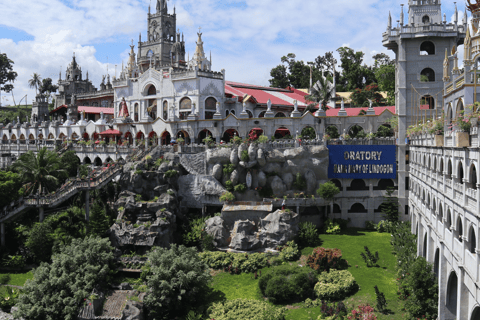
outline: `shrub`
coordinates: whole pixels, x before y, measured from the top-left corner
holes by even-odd
[[[239,273],[243,272],[247,273],[251,273],[268,266],[268,262],[267,255],[262,253],[245,254],[241,253],[232,253],[216,251],[217,252],[207,252],[209,251],[199,253],[199,256],[210,268],[218,270],[222,269],[231,273]]]
[[[7,284],[11,279],[11,278],[10,274],[3,274],[1,275],[0,276],[0,284]]]
[[[8,255],[6,259],[5,257],[2,262],[2,265],[5,267],[13,268],[18,269],[22,269],[25,265],[25,259],[23,256],[19,255],[13,255],[15,256]]]
[[[264,301],[241,299],[237,299],[233,300],[229,300],[222,302],[214,303],[208,310],[209,315],[208,318],[218,320],[246,319],[257,320],[284,320],[285,318],[286,309],[273,306]]]
[[[330,300],[342,300],[348,296],[352,294],[358,290],[358,285],[355,280],[352,274],[347,270],[339,270],[331,269],[330,272],[325,272],[321,273],[318,277],[318,281],[314,288],[316,294],[319,299]]]
[[[5,312],[9,313],[11,312],[11,308],[17,303],[18,296],[23,293],[20,289],[7,286],[5,288],[5,293],[1,299],[0,297],[0,309],[1,309]]]
[[[287,261],[295,261],[299,259],[301,255],[300,250],[299,252],[298,245],[293,241],[289,241],[281,250],[280,254],[279,255],[282,260]]]
[[[201,252],[198,254],[201,260],[205,262],[209,267],[216,270],[220,270],[225,269],[232,264],[233,260],[233,253],[221,252],[222,251],[207,252],[209,251],[205,252]]]
[[[374,222],[372,221],[367,220],[366,222],[365,220],[365,229],[373,231],[374,230],[376,230],[376,226]]]
[[[231,164],[224,164],[223,167],[223,172],[224,176],[228,177],[235,169],[235,165]]]
[[[246,190],[247,189],[245,184],[242,183],[237,185],[234,188],[234,190],[235,192],[244,193]]]
[[[340,249],[327,249],[322,247],[318,247],[313,250],[312,254],[308,256],[307,260],[307,264],[313,269],[317,271],[327,271],[327,272],[331,269],[342,269],[347,268],[348,264],[346,260],[342,259],[342,254]]]
[[[138,169],[138,171],[137,169],[134,173],[137,175],[143,174],[143,170]]]
[[[166,171],[164,175],[166,179],[167,178],[171,178],[178,174],[178,171],[173,169]]]
[[[241,153],[241,161],[247,162],[251,159],[249,159],[248,150],[243,150]]]
[[[319,242],[319,238],[318,231],[314,224],[310,222],[302,222],[304,223],[300,223],[298,237],[298,242],[302,247],[314,246]]]
[[[233,182],[231,180],[227,180],[226,182],[225,180],[225,186],[226,190],[230,192],[234,191],[234,189]]]
[[[333,303],[322,300],[320,303],[320,300],[315,300],[312,304],[316,306],[319,305],[321,314],[320,315],[317,319],[342,319],[346,316],[348,311],[344,303],[340,301],[337,305],[334,301]]]
[[[142,201],[142,195],[140,194],[136,194],[135,197],[135,201],[138,202]]]
[[[360,254],[365,262],[366,262],[368,268],[369,267],[378,266],[377,261],[379,260],[378,251],[375,252],[375,255],[373,255],[370,251],[367,246],[364,246],[365,251],[365,255],[362,251]]]
[[[339,218],[329,219],[329,218],[324,222],[323,231],[324,233],[329,234],[338,234],[342,231],[346,229],[348,224],[349,220]]]
[[[387,303],[385,297],[383,293],[379,291],[378,287],[376,285],[374,286],[376,297],[376,304],[377,310],[381,313],[386,313],[387,309]]]
[[[268,137],[262,134],[262,135],[259,136],[257,140],[258,143],[265,143],[269,141]]]
[[[207,221],[208,217],[204,217],[202,218],[194,219],[189,221],[188,232],[186,232],[183,236],[183,242],[186,246],[190,247],[195,246],[199,247],[202,236],[202,231],[204,230],[206,219]]]
[[[367,304],[368,305],[361,305],[356,308],[358,309],[353,309],[350,316],[349,314],[347,318],[349,320],[376,320],[377,318],[375,314],[374,315],[374,310],[371,306]]]
[[[170,249],[158,247],[148,254],[148,263],[150,267],[145,276],[149,293],[144,297],[144,302],[149,312],[149,318],[162,319],[170,319],[187,314],[189,310],[193,309],[197,306],[202,305],[208,283],[211,278],[207,266],[198,256],[195,248],[189,248],[172,244]]]
[[[226,192],[222,194],[223,195],[219,197],[219,201],[224,202],[229,201],[233,201],[235,200],[235,196],[230,192]]]
[[[293,187],[295,190],[299,190],[302,191],[306,189],[306,181],[304,177],[299,173],[297,173],[295,179],[295,180],[293,183]]]
[[[393,233],[395,230],[398,224],[397,222],[385,220],[381,220],[376,227],[376,230],[380,233],[386,232]]]
[[[286,264],[268,270],[263,274],[258,283],[261,291],[264,296],[268,298],[271,303],[284,303],[299,299],[302,300],[313,296],[313,289],[317,280],[314,273],[311,269],[303,267],[293,266]]]

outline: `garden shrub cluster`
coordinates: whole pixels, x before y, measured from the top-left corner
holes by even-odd
[[[313,223],[309,222],[302,222],[304,223],[300,223],[298,235],[298,243],[303,247],[316,246],[319,241],[319,236],[318,231],[316,227]]]
[[[280,259],[284,260],[285,261],[295,261],[299,259],[301,255],[301,253],[299,249],[297,244],[293,241],[289,241],[284,247],[282,247],[279,255]]]
[[[405,301],[404,305],[407,312],[408,319],[415,319],[419,318],[426,319],[436,319],[438,308],[438,282],[431,264],[427,262],[425,258],[416,256],[417,249],[416,236],[410,232],[411,226],[410,222],[400,222],[392,235],[391,242],[397,258],[397,264],[396,266],[398,274],[397,283],[399,288],[398,292],[399,298]]]
[[[201,260],[205,262],[210,268],[218,270],[223,270],[231,273],[238,274],[242,272],[251,273],[268,266],[268,255],[261,253],[246,254],[240,253],[233,253],[217,251],[211,251],[213,252],[206,251],[198,254]]]
[[[321,273],[318,277],[318,281],[314,287],[315,293],[319,299],[326,300],[336,300],[334,301],[342,300],[348,296],[354,293],[358,290],[358,285],[355,280],[352,274],[347,270],[339,270],[331,269],[330,272],[325,272]]]
[[[327,234],[338,234],[342,231],[346,229],[348,224],[349,220],[338,218],[330,219],[328,218],[324,223],[323,231]]]
[[[273,306],[263,301],[242,299],[236,299],[234,300],[228,300],[223,302],[215,303],[209,308],[209,318],[217,320],[247,319],[256,320],[284,320],[285,318],[286,309]]]
[[[173,169],[166,171],[164,175],[166,179],[167,178],[171,178],[177,175],[178,173],[178,171],[174,169]]]
[[[340,249],[327,249],[322,247],[318,247],[313,250],[312,254],[308,256],[307,261],[307,265],[313,269],[320,272],[325,271],[330,271],[330,269],[346,269],[348,266],[348,262],[342,258],[342,254]]]
[[[376,228],[377,232],[382,233],[386,232],[391,233],[393,233],[395,230],[398,224],[397,222],[386,220],[382,220],[377,224]]]
[[[300,267],[287,264],[265,271],[258,282],[260,290],[264,296],[268,298],[271,303],[284,303],[299,300],[305,300],[305,299],[313,296],[315,283],[317,282],[316,275],[312,269],[304,267]]]

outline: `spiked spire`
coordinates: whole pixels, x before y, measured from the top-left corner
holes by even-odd
[[[454,19],[454,24],[457,24],[458,22],[458,12],[456,3],[455,2],[455,6]]]
[[[403,4],[401,4],[401,8],[400,21],[400,25],[403,26],[404,24],[404,15],[403,8]]]
[[[391,12],[389,12],[388,23],[388,29],[389,31],[392,27],[392,21]]]

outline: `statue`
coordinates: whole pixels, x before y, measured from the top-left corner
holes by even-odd
[[[195,109],[196,105],[197,104],[193,103],[191,105],[191,115],[194,115],[195,113]]]
[[[294,111],[297,112],[298,110],[298,101],[296,100],[294,100]]]
[[[270,99],[268,99],[267,104],[267,112],[271,112],[272,103]]]
[[[105,84],[105,80],[106,76],[104,75],[102,75],[102,80],[101,84]]]
[[[220,113],[220,103],[218,102],[216,102],[216,113],[220,114],[218,113]]]
[[[123,116],[125,118],[129,116],[128,108],[124,96],[122,99],[122,102],[120,103],[118,117],[122,117]]]
[[[244,101],[243,104],[243,109],[242,113],[246,113],[246,101]]]
[[[17,123],[20,124],[21,123],[20,120],[19,116],[17,116]]]
[[[343,97],[342,96],[341,106],[341,110],[345,110],[345,106]]]
[[[76,98],[76,94],[72,94],[71,103],[71,105],[75,106],[76,104],[76,100],[77,100]]]
[[[372,109],[373,101],[371,99],[367,99],[369,102],[369,109]]]

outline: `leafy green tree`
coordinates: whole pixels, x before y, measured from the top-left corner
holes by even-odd
[[[310,66],[301,60],[297,62],[295,53],[290,53],[286,56],[281,57],[281,64],[272,69],[270,74],[273,78],[269,80],[271,87],[279,87],[284,88],[288,87],[301,88],[310,88]],[[315,65],[312,68],[312,79],[314,84],[321,77],[321,73]]]
[[[45,190],[52,190],[57,184],[60,178],[66,177],[67,171],[61,167],[61,163],[60,159],[56,153],[45,148],[41,148],[36,156],[31,150],[20,156],[18,160],[12,165],[12,170],[13,170],[19,173],[25,188],[27,194],[35,194],[35,192],[41,193]]]
[[[306,127],[302,130],[301,134],[301,138],[304,139],[314,139],[316,138],[316,134],[314,129],[311,127]]]
[[[0,53],[0,91],[4,91],[8,93],[9,92],[14,88],[12,83],[16,79],[17,75],[17,74],[13,69],[12,65],[15,63],[7,57],[6,53]]]
[[[371,84],[362,89],[358,89],[358,88],[354,90],[350,97],[352,104],[356,107],[369,107],[369,103],[368,99],[373,100],[373,106],[378,106],[382,102],[383,98],[378,91],[378,86],[375,84]]]
[[[341,91],[347,91],[351,92],[358,88],[362,90],[365,86],[376,82],[374,71],[372,67],[365,65],[363,60],[364,54],[362,51],[356,52],[352,49],[347,47],[340,47],[337,51],[340,55],[340,65],[342,72],[339,79],[337,88]]]
[[[405,304],[405,308],[411,319],[436,319],[438,310],[438,280],[433,271],[432,264],[428,263],[424,257],[417,257],[416,259],[410,267],[403,284],[409,295],[406,299]]]
[[[331,203],[336,195],[340,192],[340,190],[333,182],[329,181],[322,184],[320,184],[319,189],[316,190],[316,193],[323,199],[328,203]]]
[[[63,153],[60,159],[61,167],[65,169],[67,172],[69,177],[76,177],[77,175],[77,171],[80,165],[80,160],[76,154],[75,151],[65,151],[67,152]]]
[[[52,254],[52,250],[54,243],[53,230],[50,222],[36,222],[32,227],[27,233],[27,239],[25,243],[25,246],[29,251],[31,255],[36,262],[46,262],[50,260]]]
[[[386,220],[393,222],[397,222],[399,218],[398,217],[399,212],[398,207],[399,209],[398,198],[394,196],[393,195],[394,189],[391,187],[387,187],[386,194],[387,192],[386,199],[381,205],[381,211]]]
[[[375,76],[378,82],[379,90],[387,92],[387,103],[390,105],[395,105],[395,67],[392,63],[387,65],[382,65],[377,69],[375,71]]]
[[[195,248],[189,248],[172,244],[170,249],[162,248],[157,248],[148,254],[148,261],[150,269],[146,276],[148,292],[144,299],[144,302],[150,313],[150,319],[171,319],[176,316],[182,316],[195,307],[203,304],[204,293],[207,288],[208,282],[211,278],[208,267],[198,256]]]
[[[27,281],[23,288],[24,294],[19,297],[17,306],[18,310],[13,314],[17,317],[23,317],[28,320],[64,319],[69,320],[76,319],[79,308],[95,287],[104,288],[109,283],[114,265],[114,259],[113,250],[108,239],[101,239],[93,237],[88,237],[84,239],[74,239],[71,244],[61,249],[61,252],[52,256],[52,263],[42,263],[34,272],[34,278]]]
[[[290,86],[290,82],[289,82],[287,70],[286,66],[282,65],[278,65],[278,66],[273,68],[270,72],[270,76],[273,78],[269,80],[271,88],[272,87],[281,88],[285,88],[289,86]]]
[[[2,208],[12,201],[16,200],[20,195],[24,191],[21,189],[22,183],[20,177],[17,173],[9,171],[5,171],[1,170],[0,173],[0,193],[3,197],[0,197],[0,208]]]
[[[88,222],[89,228],[89,232],[91,235],[103,237],[109,228],[110,226],[110,222],[105,210],[99,201],[95,201],[92,206],[91,211],[89,223]]]
[[[36,92],[36,96],[37,95],[38,87],[39,87],[43,84],[42,83],[41,79],[42,80],[40,75],[36,73],[33,73],[32,77],[29,81],[28,79],[28,84],[30,88],[35,88]]]
[[[326,134],[328,134],[332,139],[336,139],[340,137],[340,135],[336,126],[330,125],[332,126],[328,126],[325,130]]]
[[[393,136],[393,131],[390,127],[385,125],[381,125],[377,130],[376,135],[376,137],[389,137]]]
[[[54,93],[58,90],[58,86],[54,85],[51,78],[46,78],[44,79],[43,79],[40,87],[39,90],[41,94],[45,94],[47,98],[47,104],[50,98],[52,93]]]

